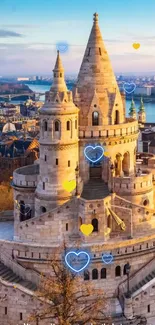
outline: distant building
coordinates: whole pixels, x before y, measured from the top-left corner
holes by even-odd
[[[5,116],[9,117],[17,115],[21,114],[20,113],[20,105],[9,104],[5,103],[7,104],[2,104],[0,107],[0,116],[4,116],[5,118]]]
[[[12,175],[14,170],[17,168],[27,165],[33,164],[36,159],[38,159],[39,146],[39,142],[35,139],[31,140],[25,139],[27,140],[21,139],[17,139],[13,136],[12,139],[5,140],[0,142],[0,171],[1,169],[0,178],[0,182],[4,181],[8,181]]]
[[[17,81],[29,81],[30,78],[26,77],[19,77],[18,76]]]
[[[148,86],[146,87],[136,87],[135,91],[134,92],[135,96],[136,95],[151,96],[151,93],[152,87]]]

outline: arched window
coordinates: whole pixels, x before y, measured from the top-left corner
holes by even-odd
[[[92,113],[92,125],[95,126],[99,125],[99,113],[95,111],[95,112]]]
[[[67,130],[70,130],[70,121],[67,121]]]
[[[55,131],[60,131],[60,125],[59,121],[55,121]]]
[[[92,221],[92,222],[93,228],[94,226],[93,232],[98,232],[98,221],[95,217]]]
[[[22,199],[20,202],[20,221],[24,221],[25,219],[25,203]]]
[[[47,131],[47,121],[44,121],[44,131]]]
[[[84,273],[84,280],[90,280],[90,274],[88,270],[85,270]]]
[[[75,120],[75,129],[77,129],[77,120]]]
[[[106,268],[102,268],[101,271],[101,279],[105,279],[106,277]]]
[[[117,277],[121,276],[121,267],[119,266],[118,265],[115,269],[115,276]]]
[[[60,73],[60,77],[62,77],[62,73]]]
[[[45,213],[46,212],[46,208],[43,206],[41,206],[40,209],[42,213]]]
[[[98,270],[97,269],[93,269],[92,272],[92,278],[93,280],[98,279]]]
[[[115,117],[114,124],[119,124],[119,111],[117,109],[115,112]]]
[[[80,229],[81,224],[82,226],[82,218],[80,216],[78,219],[79,231]]]

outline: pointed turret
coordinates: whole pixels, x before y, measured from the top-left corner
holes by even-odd
[[[142,97],[141,98],[140,105],[138,113],[138,121],[141,123],[145,123],[146,121],[146,115],[144,103]]]
[[[54,69],[53,70],[53,83],[51,87],[52,92],[53,90],[58,92],[67,91],[67,87],[64,79],[64,70],[60,56],[59,51],[57,51],[57,57]]]
[[[114,104],[117,103],[117,109],[120,113],[120,123],[124,122],[123,118],[124,118],[122,98],[121,97],[116,80],[110,61],[109,57],[106,50],[102,37],[98,23],[98,15],[96,12],[94,15],[94,20],[90,35],[81,66],[79,73],[77,82],[76,86],[78,90],[80,96],[80,100],[78,101],[74,99],[76,104],[80,107],[80,124],[87,126],[89,123],[87,119],[87,115],[93,98],[95,89],[97,94],[101,112],[103,117],[102,124],[114,124],[114,119],[109,122],[109,116],[115,115],[115,111]],[[105,98],[106,98],[106,102],[110,102],[108,106],[105,105]],[[107,97],[108,95],[109,101],[107,101]],[[74,89],[73,92],[74,95]]]
[[[136,119],[136,110],[135,103],[132,97],[131,105],[129,110],[129,114],[132,118]]]

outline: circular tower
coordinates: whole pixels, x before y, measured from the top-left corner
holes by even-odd
[[[74,104],[72,100],[72,92],[67,89],[64,77],[64,71],[58,50],[58,52],[55,67],[53,71],[53,83],[49,92],[46,92],[45,99],[45,103],[40,111],[40,172],[35,197],[35,209],[36,207],[35,215],[37,216],[44,212],[48,211],[63,203],[69,199],[71,195],[70,183],[71,181],[75,183],[75,172],[78,162],[78,109]]]

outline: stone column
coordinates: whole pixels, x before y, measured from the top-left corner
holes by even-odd
[[[124,316],[128,319],[133,319],[133,308],[132,301],[132,297],[128,298],[125,297],[124,304]]]

